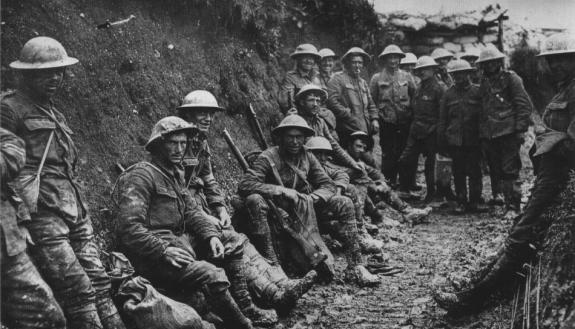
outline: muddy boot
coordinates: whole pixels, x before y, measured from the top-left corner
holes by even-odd
[[[303,278],[299,279],[291,279],[280,289],[274,294],[273,301],[274,308],[280,313],[284,313],[292,309],[296,304],[299,299],[313,286],[317,279],[318,274],[314,269],[306,274]]]
[[[429,207],[423,208],[425,209],[414,208],[408,207],[402,210],[402,214],[406,222],[410,223],[414,225],[421,223],[426,219],[432,210],[432,208],[428,206]]]
[[[213,294],[207,294],[209,304],[212,308],[214,313],[222,319],[227,327],[231,328],[246,329],[253,329],[251,321],[243,314],[227,289],[223,291]]]
[[[241,311],[246,317],[250,319],[255,326],[271,326],[278,322],[277,313],[273,310],[267,310],[261,309],[254,305],[248,290],[245,272],[245,266],[243,258],[232,259],[228,259],[227,273],[230,283],[230,291]]]
[[[363,265],[357,265],[352,267],[348,266],[345,271],[344,277],[347,282],[354,283],[361,287],[372,287],[381,284],[381,280],[380,280],[379,276],[371,274]]]
[[[253,234],[250,239],[252,243],[263,257],[270,261],[271,264],[275,266],[279,265],[279,261],[273,245],[272,239],[271,234]]]
[[[98,314],[101,322],[104,329],[127,329],[123,322],[121,318],[115,305],[108,294],[105,296],[96,298],[96,305]]]
[[[522,264],[529,258],[527,249],[523,248],[518,252],[513,252],[505,251],[502,255],[495,263],[491,269],[473,288],[455,293],[448,293],[440,291],[435,294],[434,298],[440,307],[445,309],[452,315],[462,315],[480,312],[485,308],[485,303],[492,294],[499,290],[502,286],[507,285],[519,278],[515,273],[521,270]]]
[[[374,238],[369,234],[366,232],[362,232],[359,236],[359,244],[363,253],[380,253],[382,249],[384,244],[383,241]]]
[[[465,203],[463,203],[459,202],[456,206],[453,211],[454,213],[459,215],[463,214],[467,211],[467,207]]]

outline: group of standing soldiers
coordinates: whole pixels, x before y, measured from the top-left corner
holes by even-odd
[[[352,47],[342,57],[343,72],[331,72],[336,55],[330,49],[322,49],[319,53],[313,45],[303,44],[291,55],[296,63],[295,70],[288,72],[279,94],[280,106],[287,112],[294,102],[294,95],[307,84],[316,84],[327,92],[327,101],[321,105],[327,108],[326,121],[334,123],[339,141],[344,147],[349,144],[351,134],[361,131],[371,136],[378,134],[382,153],[381,170],[387,181],[404,198],[415,197],[412,193],[422,189],[414,182],[419,156],[425,156],[426,202],[440,201],[446,198],[458,201],[457,212],[484,210],[482,194],[482,159],[486,160],[490,172],[492,191],[491,203],[505,205],[505,218],[515,218],[520,211],[521,193],[518,180],[521,167],[519,152],[524,135],[530,124],[533,107],[518,75],[504,68],[505,55],[490,43],[478,54],[466,53],[456,60],[453,54],[442,48],[435,49],[430,56],[422,56],[418,59],[411,53],[405,54],[397,45],[388,45],[378,57],[379,71],[373,75],[369,83],[362,78],[362,71],[371,58],[362,48]],[[449,182],[436,182],[435,163],[437,154],[446,155],[453,159],[454,196]],[[373,157],[365,155],[365,161],[374,167]],[[317,64],[318,74],[313,65]],[[330,121],[329,116],[336,116]]]
[[[125,253],[138,273],[157,285],[189,295],[201,293],[211,312],[228,327],[243,328],[277,323],[277,313],[289,309],[317,280],[330,281],[334,276],[333,257],[319,233],[328,233],[342,242],[348,266],[344,277],[360,285],[371,286],[381,282],[373,273],[392,273],[398,269],[376,260],[366,262],[362,254],[382,248],[367,232],[378,229],[366,221],[378,221],[377,203],[386,203],[414,224],[429,214],[429,209],[412,209],[391,187],[407,192],[415,188],[413,178],[419,153],[426,155],[427,199],[450,193],[435,187],[430,170],[437,151],[453,156],[456,192],[459,202],[470,209],[479,206],[481,194],[478,144],[484,143],[494,188],[501,187],[509,212],[519,212],[520,194],[516,183],[520,166],[518,151],[531,114],[531,104],[518,76],[503,69],[503,54],[489,46],[479,55],[480,77],[465,60],[448,61],[447,56],[419,57],[413,70],[416,77],[398,67],[408,57],[397,46],[389,45],[379,57],[384,67],[368,84],[360,75],[370,56],[359,48],[352,48],[341,58],[345,71],[331,74],[335,56],[328,50],[317,52],[312,45],[301,45],[292,56],[297,62],[296,70],[288,73],[279,98],[283,110],[291,113],[271,132],[278,144],[256,155],[239,184],[237,209],[231,218],[222,191],[213,174],[207,134],[216,112],[222,109],[208,91],[189,92],[174,115],[161,119],[154,127],[145,147],[152,157],[127,168],[118,178],[112,195],[120,250]],[[18,89],[1,97],[1,201],[2,323],[12,328],[126,328],[110,296],[111,282],[99,258],[88,210],[75,176],[79,154],[64,116],[55,108],[52,99],[63,83],[65,68],[77,63],[54,38],[38,37],[27,42],[11,67],[20,73]],[[532,253],[530,246],[550,224],[538,222],[539,215],[559,192],[575,162],[575,39],[557,36],[542,55],[559,82],[559,90],[542,117],[547,129],[537,137],[538,174],[530,201],[511,232],[500,258],[474,289],[455,294],[441,293],[435,297],[440,306],[452,309],[473,308],[511,276]],[[371,154],[374,134],[379,134],[383,153],[381,175]],[[302,279],[288,279],[283,269],[302,272]],[[469,199],[465,188],[467,175],[471,189]],[[255,270],[253,259],[263,259]],[[480,78],[479,87],[470,81]],[[318,62],[321,74],[314,73]]]

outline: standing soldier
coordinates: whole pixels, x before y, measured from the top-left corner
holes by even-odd
[[[327,231],[343,243],[347,261],[346,278],[362,286],[372,286],[380,283],[379,279],[367,271],[364,266],[359,242],[359,236],[354,216],[354,207],[350,198],[335,195],[336,187],[313,154],[304,147],[305,139],[315,133],[299,115],[289,115],[272,131],[278,138],[278,146],[269,148],[260,154],[253,164],[253,169],[247,172],[239,184],[239,193],[247,199],[247,204],[256,216],[250,218],[254,231],[264,232],[270,236],[268,244],[272,242],[270,225],[267,214],[268,206],[264,198],[272,199],[277,205],[291,216],[300,218],[303,226],[302,232],[309,235],[301,237],[307,241],[318,228]],[[307,255],[311,254],[314,259],[320,251],[328,256],[321,274],[330,280],[333,275],[333,257],[321,239],[316,242],[317,251],[303,252]],[[310,257],[301,262],[302,267],[310,267]],[[267,250],[273,251],[273,247],[268,245]]]
[[[454,60],[448,66],[448,71],[453,77],[454,85],[447,90],[441,102],[440,117],[438,128],[438,147],[441,152],[448,153],[453,160],[453,170],[455,187],[458,204],[455,212],[462,213],[466,211],[478,211],[482,200],[481,196],[482,192],[481,151],[479,145],[479,121],[481,110],[481,101],[479,95],[479,86],[471,83],[471,77],[475,71],[465,60]],[[467,177],[469,177],[469,198],[468,200]]]
[[[388,45],[378,57],[383,66],[382,70],[374,75],[370,82],[370,90],[378,110],[380,134],[380,143],[382,151],[382,158],[381,165],[384,176],[392,186],[396,186],[399,167],[398,160],[406,145],[413,113],[411,106],[411,100],[416,90],[415,82],[410,74],[399,69],[400,60],[406,56],[397,45]],[[409,193],[409,186],[403,191]]]
[[[503,69],[503,63],[505,56],[495,46],[491,45],[482,50],[476,63],[483,72],[480,88],[480,96],[482,100],[482,116],[480,122],[480,133],[485,151],[490,173],[500,185],[505,199],[506,211],[503,218],[512,219],[516,217],[520,211],[521,197],[520,183],[518,180],[521,167],[520,148],[524,140],[523,136],[531,123],[532,104],[525,90],[521,79],[516,73]]]
[[[321,57],[319,65],[319,73],[320,87],[325,90],[327,90],[327,85],[329,81],[333,75],[333,69],[335,65],[335,62],[337,58],[336,54],[331,49],[327,48],[322,48],[318,53]]]
[[[559,90],[548,105],[543,115],[546,132],[537,137],[537,152],[535,156],[539,158],[540,166],[529,200],[518,222],[511,229],[500,256],[487,274],[470,289],[455,293],[440,292],[434,297],[439,305],[453,313],[479,312],[483,309],[490,296],[520,277],[515,274],[523,269],[522,265],[535,255],[532,245],[538,245],[538,239],[544,235],[552,222],[543,222],[541,215],[551,204],[565,187],[569,179],[569,171],[575,169],[575,37],[571,35],[558,34],[549,38],[544,51],[539,55],[546,60],[551,72],[558,83]]]
[[[447,71],[447,64],[454,58],[453,54],[449,51],[443,48],[437,48],[433,50],[430,56],[437,62],[438,68],[436,72],[436,76],[439,82],[445,85],[445,88],[449,88],[453,85],[453,81],[451,77]]]
[[[280,86],[278,100],[282,113],[286,113],[295,107],[294,99],[295,95],[303,85],[312,83],[318,85],[322,85],[315,69],[315,65],[319,62],[321,58],[315,46],[308,44],[300,44],[290,56],[295,62],[295,69],[287,72],[285,77]]]
[[[26,144],[26,164],[18,179],[19,192],[30,210],[32,220],[26,225],[36,244],[30,249],[38,269],[53,291],[66,316],[69,328],[125,328],[110,297],[111,282],[99,258],[99,251],[93,240],[93,230],[86,206],[80,195],[80,187],[75,179],[78,151],[71,137],[72,133],[64,117],[54,106],[51,99],[61,87],[66,67],[78,63],[77,59],[68,56],[62,45],[56,40],[46,37],[37,37],[30,40],[23,46],[19,60],[11,63],[10,67],[22,73],[18,90],[1,99],[0,125],[22,138]],[[28,180],[36,175],[40,177],[38,182]]]
[[[436,136],[436,130],[439,119],[440,101],[444,93],[444,87],[437,79],[435,73],[438,67],[434,59],[428,56],[421,56],[418,60],[417,64],[414,70],[415,74],[421,78],[421,86],[414,96],[412,102],[414,117],[410,128],[408,142],[399,160],[402,166],[400,173],[400,185],[403,190],[409,190],[408,184],[411,183],[411,169],[417,162],[421,153],[426,157],[425,164],[425,175],[427,190],[426,201],[433,201],[436,196],[435,172]]]
[[[476,62],[479,57],[479,52],[478,48],[474,47],[469,47],[460,57],[460,59],[462,59],[468,62],[471,66],[471,67],[476,69]],[[480,80],[480,72],[479,70],[475,70],[474,74],[470,75],[471,81],[471,82],[475,84],[479,84]]]
[[[370,56],[362,49],[357,47],[353,47],[346,52],[342,58],[342,62],[344,66],[344,72],[336,72],[328,84],[328,99],[327,104],[329,109],[335,114],[337,121],[337,132],[339,136],[341,144],[345,147],[349,139],[350,134],[356,131],[363,131],[369,134],[370,136],[379,132],[379,126],[377,109],[373,101],[367,82],[361,77],[361,73],[366,63],[370,60]]]
[[[413,78],[417,87],[419,87],[421,80],[413,74],[413,70],[417,62],[417,57],[412,53],[405,53],[405,57],[401,59],[400,64],[400,69],[407,72],[412,75]]]
[[[26,252],[26,244],[31,239],[24,223],[31,218],[26,218],[18,211],[24,206],[7,184],[17,177],[26,162],[25,146],[22,140],[7,130],[0,128],[0,179],[1,189],[0,211],[1,285],[0,294],[2,306],[1,322],[11,328],[34,329],[38,328],[55,329],[65,329],[66,325],[64,314],[54,298],[52,291],[42,278]]]

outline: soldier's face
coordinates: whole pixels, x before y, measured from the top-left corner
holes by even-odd
[[[467,71],[461,71],[459,72],[455,72],[451,73],[451,75],[456,85],[466,85],[468,84],[470,80],[469,79],[470,73]]]
[[[320,65],[322,72],[327,73],[331,73],[332,70],[335,63],[333,57],[326,57],[321,60]]]
[[[349,73],[354,77],[359,77],[363,68],[364,62],[362,56],[356,55],[357,56],[353,56],[349,59],[348,66]]]
[[[401,66],[400,64],[400,69],[401,69],[408,72],[412,72],[414,67],[415,67],[415,64],[402,64]]]
[[[313,153],[320,163],[322,163],[322,164],[328,161],[329,159],[329,153],[328,151],[320,150],[314,150]]]
[[[367,149],[367,145],[366,144],[363,140],[357,139],[356,138],[348,147],[348,152],[353,159],[357,160],[364,153],[365,153]]]
[[[424,81],[433,77],[435,73],[435,68],[433,67],[429,67],[427,68],[422,68],[414,71],[415,75],[416,75],[423,81]]]
[[[213,110],[205,109],[201,109],[187,110],[189,111],[183,110],[181,113],[181,117],[188,122],[194,123],[198,128],[202,132],[206,133],[208,132],[214,117],[215,112]]]
[[[547,56],[546,59],[550,72],[555,81],[560,82],[575,75],[575,56],[563,55],[557,55],[555,56]]]
[[[175,164],[180,164],[182,160],[184,154],[186,150],[188,137],[186,133],[177,133],[164,137],[162,152],[164,156],[170,163]]]
[[[313,93],[310,93],[304,97],[300,102],[300,105],[302,105],[302,110],[307,114],[314,114],[318,112],[320,108],[322,101],[321,97]]]
[[[462,59],[466,60],[471,66],[471,67],[475,67],[476,66],[476,62],[477,58],[473,57],[466,57]]]
[[[304,72],[308,72],[312,70],[315,64],[315,57],[311,55],[299,55],[297,59],[298,68]]]
[[[49,99],[58,91],[62,84],[64,76],[65,68],[54,68],[52,69],[48,69],[25,71],[23,75],[24,80],[26,85],[35,95],[40,97]]]
[[[285,130],[281,137],[280,143],[281,141],[280,147],[284,149],[288,154],[293,155],[297,155],[301,151],[305,141],[305,137],[304,133],[300,129],[294,128],[289,129]]]
[[[503,63],[499,60],[493,60],[481,63],[481,68],[484,73],[488,75],[492,75],[495,74],[500,71],[502,64]]]
[[[446,57],[444,58],[440,58],[436,60],[436,61],[439,65],[441,68],[445,68],[447,64],[451,61],[451,59],[450,57]]]
[[[394,70],[398,68],[402,57],[396,54],[391,54],[386,56],[385,55],[384,64],[385,66],[390,69]]]

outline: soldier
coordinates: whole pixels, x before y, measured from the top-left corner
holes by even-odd
[[[378,57],[383,66],[382,70],[374,75],[370,82],[370,91],[378,109],[380,136],[380,143],[382,151],[382,160],[381,165],[384,176],[392,186],[397,186],[398,166],[398,159],[405,147],[413,114],[411,106],[411,99],[416,91],[415,82],[410,74],[399,69],[400,60],[406,56],[397,45],[388,45]],[[408,193],[411,186],[404,186],[399,190]]]
[[[0,293],[2,306],[1,319],[2,323],[12,328],[34,329],[39,328],[62,329],[66,328],[66,322],[63,312],[57,303],[51,290],[42,278],[26,252],[26,243],[31,242],[29,233],[24,223],[30,217],[18,212],[24,206],[7,184],[17,176],[25,164],[26,158],[24,142],[19,138],[7,130],[0,128],[0,169],[1,199],[0,203],[1,283]]]
[[[318,53],[321,58],[319,64],[319,71],[320,87],[325,90],[327,90],[327,85],[329,81],[332,77],[334,72],[333,71],[334,66],[337,59],[336,54],[331,49],[327,48],[322,48]]]
[[[543,116],[546,132],[538,136],[536,157],[540,158],[540,166],[529,201],[518,221],[512,228],[498,259],[487,274],[470,289],[455,293],[440,292],[434,297],[439,305],[453,313],[480,312],[490,295],[519,278],[514,274],[521,271],[523,263],[536,254],[530,245],[537,245],[539,238],[543,236],[552,223],[542,221],[541,215],[564,188],[569,180],[569,171],[575,168],[575,36],[564,34],[558,34],[549,38],[544,51],[539,55],[546,60],[551,72],[558,83],[559,90],[547,106]]]
[[[418,60],[415,70],[415,74],[421,78],[421,86],[413,98],[412,102],[414,118],[410,128],[409,136],[406,148],[404,149],[399,161],[403,166],[400,172],[400,184],[403,185],[403,190],[408,190],[407,186],[411,181],[411,168],[418,160],[421,153],[425,156],[425,176],[427,188],[426,201],[430,202],[437,200],[435,178],[436,133],[437,124],[439,119],[439,113],[440,101],[443,96],[445,88],[439,82],[435,74],[438,66],[434,59],[428,56],[421,56]]]
[[[383,246],[383,241],[373,238],[368,232],[364,220],[365,199],[367,198],[367,186],[361,186],[357,188],[350,183],[350,177],[345,168],[332,163],[330,159],[333,153],[333,149],[330,142],[324,137],[316,136],[318,137],[311,137],[305,144],[306,148],[311,151],[321,164],[327,174],[334,182],[336,186],[336,195],[343,195],[351,199],[354,205],[355,211],[355,221],[357,225],[359,234],[359,243],[364,253],[380,253]]]
[[[56,40],[46,37],[37,37],[30,40],[23,46],[19,59],[9,66],[22,74],[18,90],[2,98],[0,112],[1,126],[23,139],[26,144],[26,164],[15,184],[29,209],[32,220],[26,225],[35,243],[30,249],[39,271],[52,289],[57,300],[64,311],[69,328],[125,328],[110,297],[111,282],[99,258],[99,250],[93,240],[93,230],[86,206],[80,195],[80,187],[75,179],[78,151],[71,137],[72,132],[63,116],[52,103],[52,98],[62,85],[66,67],[78,63],[77,59],[68,56],[63,46]],[[32,180],[36,174],[40,181]]]
[[[404,53],[405,55],[406,56],[401,59],[399,68],[402,70],[411,74],[413,74],[413,70],[417,62],[417,58],[413,53],[409,52],[410,53]]]
[[[278,146],[269,148],[259,155],[250,171],[244,176],[239,184],[239,194],[247,198],[248,206],[253,214],[258,214],[250,219],[254,232],[263,233],[269,235],[268,244],[272,241],[267,213],[268,205],[264,198],[269,198],[276,202],[278,207],[290,214],[290,216],[300,218],[304,226],[303,233],[316,232],[318,220],[322,229],[327,231],[343,243],[348,265],[345,274],[346,279],[354,281],[361,286],[370,286],[380,284],[379,279],[367,271],[364,266],[360,248],[358,244],[358,232],[354,217],[354,208],[350,199],[342,196],[334,196],[336,187],[313,154],[304,148],[305,139],[314,135],[314,130],[309,127],[303,118],[297,115],[288,115],[272,132],[278,139]],[[333,274],[333,257],[322,241],[316,241],[319,252],[325,253],[328,257],[325,262],[327,269],[322,264],[321,272],[328,280]],[[308,256],[302,266],[310,265]],[[267,246],[266,250],[273,251],[273,246]],[[305,235],[303,239],[309,239],[310,235]]]
[[[460,57],[460,59],[467,61],[471,66],[472,68],[476,68],[476,62],[479,57],[479,49],[475,47],[472,46],[467,49],[465,53],[463,53]],[[475,70],[474,74],[470,75],[471,82],[475,84],[479,84],[481,76],[480,77],[480,72],[479,70]]]
[[[117,234],[120,244],[120,248],[130,260],[137,272],[159,286],[179,289],[189,294],[201,289],[206,295],[207,300],[216,314],[222,318],[227,326],[246,328],[253,328],[249,318],[260,324],[272,324],[278,320],[274,312],[260,310],[254,306],[247,291],[244,272],[242,238],[239,234],[223,234],[220,228],[212,221],[208,219],[197,202],[189,193],[184,184],[184,170],[182,163],[189,138],[198,131],[196,127],[177,117],[166,117],[157,122],[146,145],[146,150],[151,153],[151,162],[143,161],[127,169],[117,180],[112,196],[118,223]],[[199,259],[208,259],[221,265],[225,271],[209,262]],[[227,245],[224,249],[222,238]]]
[[[475,211],[484,210],[481,206],[482,196],[481,151],[479,145],[479,119],[481,111],[481,100],[479,96],[479,86],[471,83],[471,77],[475,72],[468,62],[461,60],[454,60],[448,64],[448,70],[454,81],[454,85],[447,90],[441,101],[440,116],[437,130],[438,140],[438,147],[441,152],[448,153],[453,160],[453,171],[456,194],[458,205],[455,211],[461,213],[468,211]],[[467,178],[469,178],[469,198],[468,200]]]
[[[454,58],[453,54],[449,51],[443,48],[437,48],[433,50],[430,56],[437,62],[438,66],[436,73],[436,77],[439,82],[443,84],[445,89],[450,87],[453,85],[453,81],[451,77],[447,72],[447,64]]]
[[[431,211],[430,207],[423,209],[413,208],[399,197],[386,182],[384,178],[377,169],[361,162],[361,155],[369,148],[370,138],[363,132],[356,132],[351,135],[350,145],[346,148],[349,154],[360,163],[362,170],[360,173],[348,171],[351,183],[361,190],[360,185],[368,189],[370,197],[366,203],[376,204],[380,201],[383,201],[399,212],[407,223],[414,224],[418,224],[428,216]]]
[[[296,63],[295,70],[288,71],[280,87],[278,98],[278,100],[282,113],[286,114],[290,110],[295,107],[294,99],[295,95],[303,85],[312,83],[320,86],[321,82],[315,70],[315,66],[321,59],[316,47],[310,44],[300,44],[290,56]]]
[[[336,73],[328,83],[328,99],[327,104],[329,109],[335,114],[337,121],[337,129],[341,144],[346,147],[350,134],[356,131],[363,131],[369,134],[370,136],[379,132],[379,126],[377,109],[373,101],[367,82],[361,77],[361,73],[366,63],[370,60],[370,56],[362,49],[357,47],[353,47],[346,52],[342,58],[342,62],[344,66],[344,71]]]
[[[187,94],[182,103],[177,109],[178,116],[199,128],[199,134],[194,135],[189,142],[184,161],[186,185],[191,195],[195,198],[197,203],[205,213],[205,216],[221,227],[224,234],[235,234],[234,229],[231,225],[230,216],[225,203],[225,196],[213,173],[210,150],[207,139],[208,133],[216,113],[223,110],[218,104],[216,99],[210,92],[203,90],[196,90]],[[296,280],[285,280],[280,287],[264,275],[257,278],[247,277],[251,288],[262,291],[261,296],[270,304],[281,311],[294,306],[296,301],[311,288],[315,280],[316,272],[312,271],[302,279]],[[257,258],[258,255],[247,255],[251,258]],[[242,241],[246,245],[251,243],[248,241]],[[245,248],[250,252],[254,248]],[[246,266],[252,266],[249,262]]]
[[[502,218],[506,219],[514,219],[520,211],[521,197],[521,188],[519,180],[519,174],[521,167],[520,148],[524,140],[523,136],[531,123],[532,104],[525,90],[521,79],[516,73],[503,69],[503,63],[505,55],[492,45],[482,50],[476,63],[482,69],[483,75],[480,87],[480,96],[482,100],[482,114],[480,122],[480,136],[485,151],[490,173],[495,179],[492,184],[501,184],[501,189],[505,198],[506,212]]]

